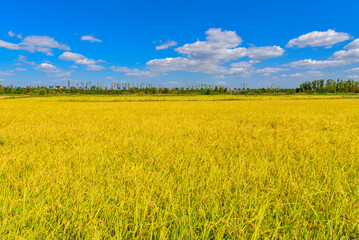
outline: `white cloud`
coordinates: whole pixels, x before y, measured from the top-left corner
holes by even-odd
[[[349,63],[355,62],[359,62],[359,48],[357,49],[341,50],[334,53],[331,57],[331,59],[347,61]]]
[[[28,36],[23,39],[23,40],[19,45],[23,47],[21,48],[30,52],[34,52],[36,51],[43,52],[47,55],[52,55],[51,50],[52,49],[54,48],[62,50],[70,50],[70,48],[66,45],[65,44],[61,44],[52,38],[47,36]]]
[[[282,77],[297,78],[309,78],[307,79],[314,77],[320,77],[324,75],[324,73],[320,71],[309,71],[305,72],[297,73],[286,75],[288,74],[283,74]]]
[[[195,59],[191,59],[179,57],[175,58],[153,59],[146,63],[146,64],[151,71],[158,72],[172,72],[177,71],[198,72],[202,72],[206,74],[213,74],[224,71],[225,67],[220,66],[215,63],[216,62]]]
[[[17,71],[22,72],[29,71],[25,68],[16,68],[14,69],[13,70],[13,71]]]
[[[339,66],[343,66],[347,64],[347,62],[343,60],[330,60],[320,61],[309,59],[303,59],[305,60],[301,60],[289,63],[290,64],[285,64],[285,66],[290,66],[291,68],[304,69],[322,69],[335,67]]]
[[[0,71],[0,76],[10,76],[15,74],[11,71]]]
[[[218,28],[212,28],[208,30],[207,29],[206,33],[208,36],[206,38],[207,41],[216,46],[220,47],[233,48],[241,44],[242,44],[243,40],[233,31],[228,31],[226,30],[222,31],[222,29]]]
[[[82,35],[81,40],[93,42],[103,42],[101,40],[96,38],[92,36],[86,35],[88,36],[83,36]]]
[[[19,43],[11,43],[0,40],[0,47],[6,48],[10,50],[23,50],[31,52],[42,52],[49,56],[52,56],[52,49],[69,50],[71,48],[64,44],[62,44],[58,42],[54,39],[50,37],[46,36],[27,36]]]
[[[87,65],[87,66],[86,70],[89,71],[99,71],[104,69],[106,68],[100,65],[96,65],[92,64],[93,65]]]
[[[70,75],[74,72],[72,71],[60,71],[56,73],[55,72],[54,77],[58,78],[62,78],[72,76]]]
[[[57,67],[50,63],[42,63],[33,68],[36,70],[44,72],[48,74],[51,74],[51,76],[56,77],[66,77],[70,76],[73,71],[66,71],[62,69]]]
[[[20,50],[21,48],[22,47],[17,44],[6,42],[7,41],[0,40],[0,47],[5,48],[11,50]]]
[[[168,47],[176,46],[178,43],[174,41],[171,40],[167,41],[168,42],[162,44],[158,46],[156,46],[156,50],[162,50],[170,48]]]
[[[334,53],[331,58],[334,59],[339,60],[343,60],[349,62],[347,63],[359,62],[359,39],[355,39],[355,40],[345,46],[344,49],[348,49],[346,50],[341,50]]]
[[[344,71],[346,72],[359,72],[359,67],[355,67],[357,68],[354,68],[350,69]]]
[[[300,37],[290,40],[286,46],[287,47],[292,47],[296,46],[300,48],[303,48],[308,46],[313,47],[321,47],[323,46],[327,48],[331,48],[334,44],[348,40],[352,37],[347,33],[340,32],[336,32],[333,30],[329,29],[329,30],[325,32],[326,31],[319,32],[321,31],[314,31],[300,36]]]
[[[246,54],[246,48],[235,48],[242,43],[242,39],[233,31],[222,31],[222,29],[215,29],[213,28],[206,31],[206,41],[198,41],[194,43],[190,44],[185,44],[184,46],[174,49],[179,53],[188,55],[188,58],[196,60],[226,61],[235,60],[244,57]]]
[[[16,69],[5,71],[0,71],[0,76],[10,76],[14,75],[15,72],[23,72],[28,70],[24,68],[14,68]]]
[[[106,77],[105,78],[105,79],[110,80],[115,80],[117,78],[109,76],[108,76]]]
[[[287,71],[290,69],[282,68],[272,68],[268,67],[268,68],[259,69],[254,72],[261,74],[264,74],[264,76],[269,76],[270,74],[279,72],[283,71]]]
[[[22,39],[22,34],[15,34],[14,32],[10,31],[9,30],[8,34],[10,37],[14,37],[15,36],[20,39]]]
[[[76,53],[69,52],[65,52],[59,56],[59,59],[69,61],[75,61],[83,59],[87,59],[84,55]]]
[[[155,59],[146,62],[146,70],[132,69],[125,67],[110,67],[114,72],[123,72],[127,76],[146,77],[144,78],[156,77],[169,72],[181,71],[192,72],[200,72],[206,74],[216,75],[220,78],[231,77],[247,77],[255,73],[253,65],[264,59],[278,57],[283,55],[284,49],[278,46],[250,47],[251,48],[237,47],[244,41],[233,31],[228,31],[217,28],[210,28],[206,33],[206,41],[198,41],[175,48],[175,51],[186,56]],[[87,65],[86,70],[101,70],[105,67],[95,64],[101,61],[88,58],[81,54],[68,52],[64,52],[59,58],[63,60],[73,61],[77,64],[83,65]],[[166,49],[166,48],[177,45],[177,43],[169,40],[168,42],[162,44],[155,49]],[[230,68],[222,65],[224,64],[244,57],[248,57],[252,60],[232,63]],[[276,70],[274,68],[261,73],[267,74]]]
[[[138,69],[131,69],[127,67],[117,67],[114,66],[110,67],[111,70],[115,72],[121,72],[125,73],[132,72],[141,71]]]
[[[253,66],[255,64],[260,62],[256,60],[251,60],[249,61],[245,61],[232,63],[231,66],[232,67],[237,68],[235,67],[239,67],[240,69],[240,67],[249,68]]]
[[[247,49],[247,51],[246,55],[250,58],[254,60],[260,60],[282,56],[285,50],[278,46],[266,46],[264,47],[252,47]]]
[[[18,55],[18,59],[14,61],[20,62],[27,63],[25,64],[32,65],[36,65],[36,63],[35,62],[27,61],[27,57],[22,55]]]
[[[86,58],[84,59],[80,59],[75,61],[76,64],[85,65],[95,65],[96,61],[92,59],[88,59]]]
[[[41,64],[35,67],[34,69],[48,73],[49,73],[53,72],[57,70],[57,67],[49,63],[41,63]]]
[[[194,43],[184,45],[175,49],[175,51],[186,56],[173,58],[155,59],[151,60],[146,63],[149,72],[160,73],[164,73],[178,71],[195,72],[199,72],[207,74],[213,74],[220,75],[216,77],[222,78],[225,76],[231,77],[248,76],[252,73],[252,65],[259,62],[259,60],[276,57],[283,55],[284,51],[283,49],[277,46],[253,47],[249,48],[237,47],[242,43],[242,39],[233,31],[227,31],[217,28],[213,28],[206,31],[206,41],[198,41]],[[222,66],[222,64],[245,57],[247,56],[253,60],[236,63],[232,63],[231,68]]]
[[[359,39],[355,39],[355,40],[345,46],[344,49],[359,49]]]
[[[131,76],[143,78],[151,78],[158,77],[159,75],[158,73],[149,71],[142,71],[138,69],[132,69],[125,67],[117,67],[113,66],[109,68],[111,69],[115,72],[120,72],[127,73],[124,75],[129,76]]]
[[[179,57],[175,58],[155,59],[146,63],[150,71],[159,73],[179,71],[196,72],[201,72],[207,74],[217,74],[216,78],[223,79],[227,77],[249,77],[253,73],[253,69],[252,65],[255,62],[246,62],[246,64],[241,64],[237,63],[233,66],[238,66],[229,68],[219,65],[215,62],[194,59],[190,59]],[[243,67],[238,67],[241,65]]]
[[[90,59],[81,54],[77,53],[68,52],[64,52],[63,54],[59,56],[59,59],[69,61],[74,61],[76,65],[77,64],[82,65],[87,65],[87,66],[86,70],[91,71],[97,71],[105,69],[106,68],[100,65],[96,65],[96,63],[102,62],[106,62],[103,60],[98,60]],[[72,68],[74,68],[73,65]]]
[[[351,79],[358,79],[359,78],[358,75],[349,75],[348,78]]]
[[[247,69],[249,68],[240,67],[242,68],[228,68],[224,70],[222,75],[216,76],[222,79],[228,78],[243,77],[250,77],[252,75],[253,71],[252,69]]]

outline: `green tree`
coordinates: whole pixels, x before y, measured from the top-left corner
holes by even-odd
[[[207,88],[205,91],[205,94],[208,95],[212,94],[212,89],[211,88]]]
[[[158,91],[156,87],[151,87],[149,91],[151,92],[149,93],[156,94]]]
[[[40,95],[46,95],[47,93],[46,89],[45,88],[41,88],[38,93]]]

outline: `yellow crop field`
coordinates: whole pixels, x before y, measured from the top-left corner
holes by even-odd
[[[359,239],[359,100],[355,95],[337,96],[311,95],[295,96],[152,96],[73,96],[0,99],[0,239]]]

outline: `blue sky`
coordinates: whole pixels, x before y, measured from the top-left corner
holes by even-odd
[[[284,87],[296,87],[300,82],[322,78],[359,79],[359,30],[357,26],[359,2],[354,0],[330,1],[162,1],[38,1],[5,1],[0,9],[0,83],[18,85],[67,85],[68,78],[73,83],[89,80],[93,83],[128,82],[144,82],[176,86],[186,83],[211,83],[226,84],[232,87],[239,83],[246,82],[251,87],[267,87],[274,84]]]

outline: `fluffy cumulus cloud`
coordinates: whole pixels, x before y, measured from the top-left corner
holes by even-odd
[[[337,60],[342,60],[348,62],[348,63],[359,62],[359,39],[356,39],[350,43],[343,48],[347,50],[341,50],[334,53],[331,58]]]
[[[180,54],[186,55],[186,57],[169,58],[161,59],[155,59],[147,62],[147,65],[151,70],[159,72],[182,71],[193,72],[201,72],[207,74],[212,74],[240,76],[246,76],[250,74],[250,70],[253,64],[260,60],[282,56],[285,50],[277,46],[255,47],[246,48],[238,46],[244,41],[233,31],[226,31],[218,28],[206,30],[206,41],[198,41],[194,43],[184,45],[175,49]],[[231,68],[225,67],[222,64],[239,59],[244,57],[248,57],[253,60],[243,63],[232,64]]]
[[[52,49],[69,50],[70,50],[70,47],[64,44],[62,44],[58,42],[54,39],[50,37],[46,36],[27,36],[19,43],[12,43],[1,40],[0,41],[0,47],[5,48],[11,50],[24,50],[30,52],[42,52],[49,56],[52,56]]]
[[[156,50],[160,50],[169,49],[167,48],[171,47],[175,46],[179,43],[171,40],[168,40],[167,42],[160,44],[162,45],[156,46]]]
[[[86,58],[84,55],[77,53],[68,52],[64,52],[64,53],[60,55],[59,59],[69,61],[75,61],[83,59],[87,59]]]
[[[351,37],[348,33],[340,32],[336,32],[333,30],[329,29],[328,31],[314,31],[300,36],[289,41],[286,47],[293,47],[298,46],[296,47],[303,48],[308,46],[311,47],[324,47],[329,48],[333,46],[334,44],[342,42],[350,39]]]
[[[186,44],[183,46],[175,49],[178,53],[187,55],[188,58],[198,60],[216,60],[229,61],[238,59],[246,56],[246,49],[241,47],[236,47],[242,43],[242,39],[233,31],[222,31],[222,29],[209,29],[206,33],[206,41],[198,41],[194,43],[190,44]]]
[[[105,62],[102,60],[98,60],[90,59],[83,55],[78,53],[69,52],[65,52],[59,56],[59,59],[67,61],[72,61],[79,65],[87,65],[86,70],[91,71],[99,71],[105,69],[105,67],[101,65],[97,65],[97,63],[101,62]]]
[[[94,42],[103,42],[101,40],[89,35],[85,35],[87,36],[83,36],[82,35],[81,40],[85,41]]]
[[[320,61],[309,59],[306,59],[297,61],[287,64],[286,66],[290,66],[291,68],[302,69],[313,69],[311,70],[317,69],[321,69],[330,68],[334,67],[343,66],[347,64],[347,62],[343,60],[328,60]]]
[[[57,67],[50,63],[45,63],[47,62],[43,63],[42,63],[34,67],[35,70],[41,71],[46,73],[52,76],[53,77],[59,78],[64,77],[69,77],[73,71],[66,71],[62,69]]]
[[[331,58],[336,60],[340,60],[347,61],[349,63],[355,62],[359,62],[359,49],[353,49],[349,50],[344,50],[338,51],[333,54]]]
[[[54,72],[57,68],[57,67],[49,63],[42,63],[34,68],[37,70],[42,71],[48,73]]]
[[[354,62],[359,62],[359,39],[355,39],[355,40],[345,46],[344,49],[336,52],[327,60],[318,60],[306,59],[292,62],[283,66],[288,66],[292,68],[301,69],[309,69],[313,70],[318,69],[323,69],[344,66],[350,64]]]
[[[243,41],[241,37],[236,34],[236,32],[224,30],[217,28],[213,28],[206,31],[206,41],[197,41],[193,43],[189,43],[175,49],[176,52],[183,56],[160,59],[155,59],[151,60],[146,63],[147,68],[146,71],[132,70],[136,72],[125,72],[129,70],[123,67],[117,68],[112,68],[112,70],[120,70],[128,75],[134,76],[140,74],[140,73],[146,76],[157,76],[165,73],[178,71],[195,72],[200,72],[206,74],[217,75],[217,78],[247,76],[254,73],[252,66],[260,60],[282,56],[284,52],[284,50],[278,46],[252,47],[248,48],[240,47]],[[240,59],[246,57],[251,60],[234,63],[232,63],[231,67],[224,66],[224,64]]]

